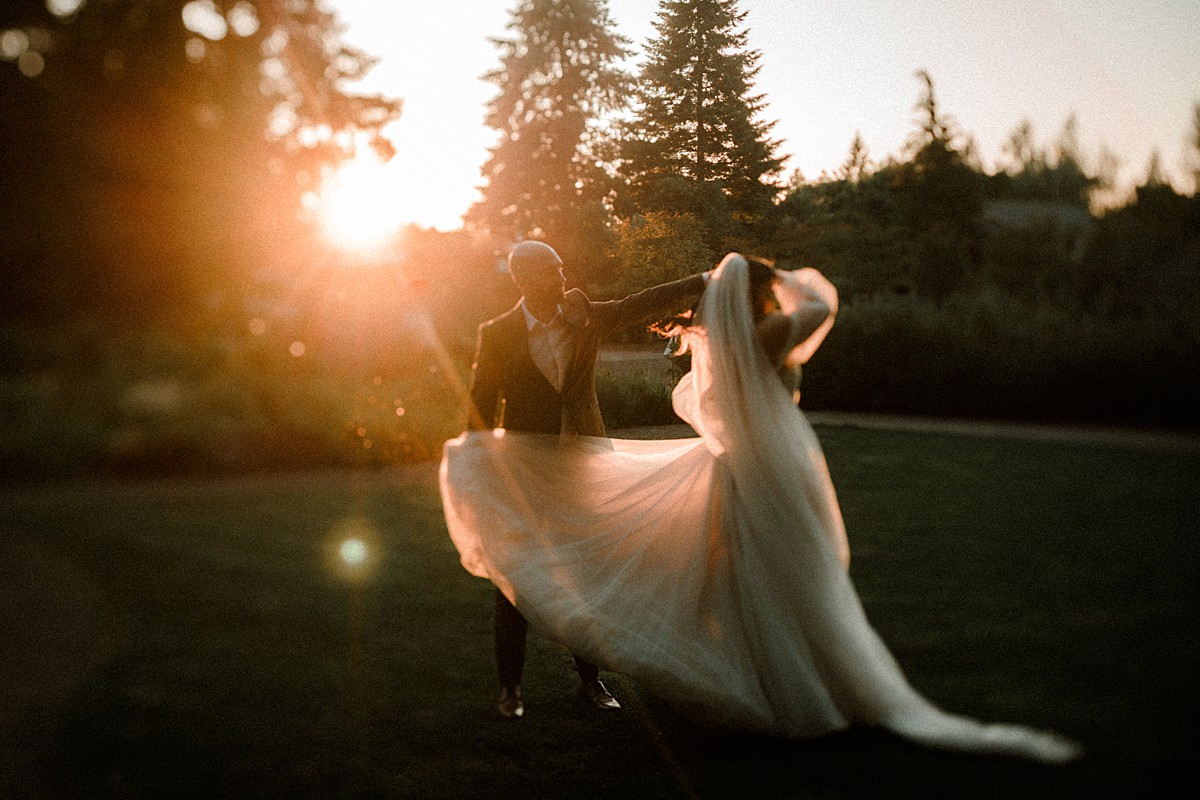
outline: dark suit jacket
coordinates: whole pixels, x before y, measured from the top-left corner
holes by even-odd
[[[653,287],[619,300],[593,303],[578,288],[567,291],[563,305],[564,319],[575,328],[574,353],[560,392],[542,375],[529,353],[527,324],[520,305],[479,327],[477,352],[472,372],[468,426],[479,430],[502,426],[508,430],[560,434],[564,415],[577,434],[589,436],[606,436],[596,394],[595,371],[600,342],[604,337],[621,328],[650,321],[685,306],[704,292],[704,277],[697,275]]]

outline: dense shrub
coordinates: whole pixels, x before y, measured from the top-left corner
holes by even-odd
[[[668,373],[643,370],[616,373],[600,370],[597,374],[597,393],[606,427],[610,431],[635,427],[666,425],[681,423],[671,407],[671,391],[678,377]]]
[[[0,436],[0,473],[7,477],[67,477],[83,473],[187,473],[329,466],[387,465],[437,457],[442,441],[462,429],[463,365],[429,348],[409,346],[404,369],[354,369],[312,350],[294,355],[287,337],[236,336],[199,343],[155,333],[115,336],[92,331],[43,337],[32,347],[14,344],[31,340],[8,331],[5,374],[0,379],[0,404],[7,422]]]
[[[911,295],[878,295],[847,302],[825,344],[804,369],[801,405],[807,409],[889,414],[1194,428],[1200,421],[1200,322],[1189,326],[1161,318],[1105,320],[991,291],[978,295],[957,295],[940,304]],[[643,373],[607,375],[602,372],[598,391],[609,428],[678,423],[670,405],[670,388],[677,376]]]
[[[192,341],[161,333],[119,334],[87,324],[68,331],[28,331],[10,325],[0,332],[0,405],[6,424],[0,431],[0,476],[7,478],[57,478],[86,474],[150,474],[388,465],[438,458],[443,441],[461,432],[470,358],[460,346],[442,347],[438,341],[396,340],[390,358],[353,360],[315,343],[300,356],[290,352],[291,337],[242,333]],[[836,327],[804,372],[802,405],[807,409],[1195,428],[1200,399],[1200,322],[1162,316],[1105,320],[992,290],[976,295],[955,295],[940,303],[913,295],[882,294],[844,302]],[[675,424],[669,390],[687,367],[683,358],[670,370],[598,371],[598,394],[609,429]]]
[[[990,291],[979,295],[954,297],[941,304],[911,296],[875,296],[845,305],[829,338],[806,369],[803,386],[805,407],[870,412],[1174,426],[1194,426],[1200,406],[1200,364],[1195,357],[1199,331],[1161,318],[1104,320]]]

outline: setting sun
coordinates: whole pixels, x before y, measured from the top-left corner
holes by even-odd
[[[325,234],[334,244],[354,250],[368,250],[385,244],[398,230],[403,221],[397,217],[398,198],[394,177],[389,175],[385,165],[372,154],[359,156],[346,163],[330,176],[316,201],[316,208]]]

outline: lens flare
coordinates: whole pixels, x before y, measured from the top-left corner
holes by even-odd
[[[386,245],[399,231],[402,222],[397,218],[396,188],[380,160],[372,155],[360,155],[339,168],[327,181],[316,202],[325,235],[335,244],[355,251],[369,251]]]
[[[370,579],[378,565],[382,554],[381,540],[378,530],[370,520],[358,515],[341,520],[333,526],[325,540],[324,548],[326,565],[330,572],[350,583],[364,583]]]
[[[360,539],[352,538],[343,541],[339,549],[339,555],[345,565],[352,568],[360,567],[367,562],[369,555],[368,545]]]

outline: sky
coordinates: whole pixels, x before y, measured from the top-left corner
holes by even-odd
[[[765,119],[774,121],[786,175],[797,169],[809,179],[835,171],[844,161],[856,132],[860,132],[875,161],[898,154],[913,129],[921,86],[914,74],[922,68],[930,73],[941,109],[974,139],[986,168],[994,169],[1004,141],[1023,120],[1031,121],[1038,144],[1049,147],[1074,113],[1084,154],[1094,159],[1104,147],[1119,157],[1126,185],[1143,181],[1154,150],[1179,191],[1193,190],[1188,145],[1195,103],[1200,103],[1200,50],[1194,36],[1200,29],[1200,3],[1195,0],[742,0],[750,46],[762,53],[755,90],[766,95]],[[385,131],[399,152],[380,174],[379,194],[401,222],[447,230],[460,228],[461,216],[478,196],[480,169],[497,134],[483,125],[484,107],[496,90],[480,76],[499,65],[499,51],[488,37],[503,37],[516,0],[400,0],[326,0],[345,25],[344,41],[380,59],[356,90],[401,98],[403,115]],[[608,0],[615,31],[631,39],[635,54],[628,68],[635,71],[657,13],[659,0]]]

